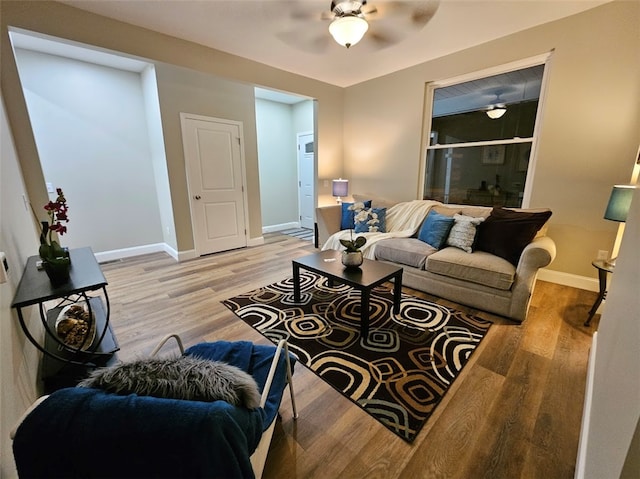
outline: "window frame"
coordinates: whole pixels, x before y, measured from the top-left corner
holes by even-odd
[[[525,208],[529,207],[532,193],[532,187],[537,160],[537,148],[541,127],[548,80],[552,62],[553,51],[521,60],[457,76],[425,83],[423,126],[418,181],[418,198],[423,199],[425,184],[427,177],[427,154],[431,150],[514,144],[531,142],[531,147],[521,207]],[[430,145],[431,131],[433,116],[433,103],[434,93],[436,89],[526,68],[539,65],[544,65],[533,136],[525,138],[518,137],[509,139],[493,140],[448,144]]]

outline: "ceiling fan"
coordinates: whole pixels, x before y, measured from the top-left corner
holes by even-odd
[[[401,1],[388,1],[380,0],[374,5],[369,4],[366,0],[357,1],[347,0],[332,0],[329,10],[318,13],[303,7],[292,10],[291,15],[293,19],[300,20],[311,19],[315,20],[330,21],[329,32],[335,41],[348,49],[362,40],[365,35],[373,41],[377,47],[385,47],[398,42],[412,29],[421,29],[433,17],[439,5],[439,0],[417,1],[413,0]],[[287,43],[296,44],[304,49],[304,38],[295,39],[295,35],[289,34]],[[320,44],[324,44],[328,36],[313,39],[313,48],[318,51]]]
[[[369,16],[377,13],[376,7],[367,7],[364,12],[363,9],[366,5],[366,0],[361,2],[345,0],[339,1],[331,1],[331,12],[333,19],[329,27],[329,32],[337,43],[348,48],[360,41],[369,28],[369,24],[365,18],[365,13]]]

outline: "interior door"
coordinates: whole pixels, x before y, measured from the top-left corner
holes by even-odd
[[[300,226],[304,228],[314,229],[314,211],[315,207],[314,192],[315,176],[314,172],[315,168],[315,148],[314,135],[311,133],[307,134],[298,134],[298,166],[299,188],[298,194],[299,200],[299,212]]]
[[[181,114],[183,141],[196,254],[201,255],[247,246],[247,239],[245,217],[245,200],[242,148],[242,124],[234,121],[185,114]]]

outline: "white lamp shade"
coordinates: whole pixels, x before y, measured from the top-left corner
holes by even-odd
[[[329,30],[335,41],[339,44],[348,48],[353,45],[357,44],[361,40],[368,29],[368,23],[363,17],[352,15],[337,18],[329,25]]]
[[[491,109],[486,112],[487,116],[492,119],[497,119],[503,116],[506,112],[506,107],[500,106],[498,106]]]
[[[334,179],[332,182],[332,196],[337,197],[342,197],[347,196],[348,192],[348,180],[344,179]]]

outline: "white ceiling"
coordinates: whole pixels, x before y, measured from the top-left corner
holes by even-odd
[[[401,2],[406,8],[396,8],[394,14],[388,13],[392,3],[382,0],[370,0],[368,5],[378,8],[378,14],[370,22],[371,27],[361,42],[348,50],[334,42],[327,31],[330,20],[322,20],[321,13],[330,11],[330,0],[60,0],[64,3],[95,13],[194,42],[281,69],[342,87],[349,86],[486,42],[519,31],[577,13],[612,0],[434,0]],[[434,14],[422,29],[414,29],[408,20],[410,10],[418,5],[428,9]],[[383,47],[373,39],[381,33],[399,41]]]

